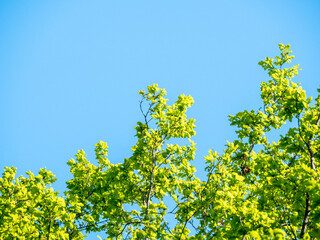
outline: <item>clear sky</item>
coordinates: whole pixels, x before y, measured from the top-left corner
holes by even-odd
[[[135,144],[134,129],[136,122],[142,119],[139,109],[140,96],[136,93],[154,82],[168,91],[169,104],[173,102],[180,93],[193,96],[195,103],[187,115],[196,119],[197,136],[193,138],[198,148],[195,163],[199,176],[203,175],[204,163],[203,158],[211,148],[221,151],[226,141],[234,139],[234,128],[229,127],[228,115],[247,109],[257,109],[260,105],[259,97],[260,83],[268,80],[267,74],[256,64],[267,56],[272,57],[279,53],[278,43],[291,44],[295,56],[294,63],[299,63],[302,69],[297,79],[310,96],[316,96],[316,88],[320,88],[320,2],[315,0],[298,1],[294,0],[245,1],[115,1],[95,0],[17,1],[1,0],[0,5],[0,134],[0,169],[12,165],[18,168],[19,175],[29,170],[35,172],[44,167],[52,171],[58,179],[55,189],[63,191],[67,180],[71,177],[66,163],[80,149],[85,149],[90,159],[94,160],[93,152],[95,143],[102,140],[109,144],[109,159],[114,163],[118,163],[131,154],[130,148]]]

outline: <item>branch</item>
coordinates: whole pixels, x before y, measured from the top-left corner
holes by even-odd
[[[305,232],[306,234],[307,229],[307,225],[309,221],[310,213],[310,207],[311,203],[309,197],[309,193],[306,193],[306,203],[305,214],[303,222],[301,231],[300,238],[303,239]]]
[[[179,238],[179,240],[181,240],[181,238],[183,234],[184,230],[186,226],[193,217],[198,210],[197,208],[194,212],[193,210],[193,212],[190,216],[190,217],[186,219],[185,223],[182,230],[181,229],[181,234]]]
[[[182,230],[181,229],[181,234],[179,238],[179,240],[181,240],[181,238],[183,234],[185,228],[187,224],[191,219],[193,217],[194,213],[190,216],[192,217],[190,217],[186,220]]]
[[[151,195],[153,184],[154,171],[156,164],[156,162],[155,153],[153,149],[152,151],[153,167],[151,172],[150,181],[150,186],[147,199],[146,207],[147,207],[146,211],[146,215],[148,215],[150,202]]]
[[[311,148],[311,141],[313,137],[313,136],[312,134],[309,138],[307,146],[308,148],[308,150],[310,154],[311,162],[311,166],[313,170],[317,173],[315,163],[314,154]],[[317,128],[319,126],[320,120],[320,111],[318,117],[316,124]]]
[[[147,127],[148,130],[149,128],[148,124],[152,119],[152,118],[148,120],[147,118],[151,109],[154,104],[152,103],[149,104],[149,107],[146,113],[144,113],[142,106],[144,98],[140,101],[140,110],[142,114],[144,117],[145,123]]]
[[[294,236],[294,240],[297,240],[298,239],[296,235],[294,230],[293,229],[291,224],[289,224],[289,226],[291,230],[291,232],[292,232]]]
[[[247,233],[244,233],[242,240],[245,240],[246,238]]]

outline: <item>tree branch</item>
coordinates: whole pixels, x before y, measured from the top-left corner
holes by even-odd
[[[303,239],[304,235],[305,234],[307,230],[307,226],[309,221],[310,213],[310,209],[311,203],[309,197],[309,193],[306,193],[306,203],[305,214],[303,222],[301,231],[300,238]]]

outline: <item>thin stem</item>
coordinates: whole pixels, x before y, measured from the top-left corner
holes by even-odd
[[[307,226],[309,221],[310,213],[310,209],[311,203],[309,197],[309,193],[306,193],[306,203],[305,214],[303,222],[301,232],[300,237],[302,240],[307,230]]]

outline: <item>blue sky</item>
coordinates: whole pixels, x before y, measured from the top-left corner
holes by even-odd
[[[197,136],[193,138],[198,148],[195,162],[199,176],[203,173],[205,156],[210,148],[221,151],[226,141],[234,138],[234,128],[229,127],[228,115],[247,109],[257,109],[260,105],[259,96],[260,82],[268,80],[267,74],[256,64],[267,56],[274,57],[278,52],[278,43],[291,44],[295,56],[294,63],[299,63],[302,69],[297,79],[310,96],[316,96],[316,90],[320,85],[319,71],[320,61],[320,5],[319,1],[255,1],[83,1],[4,1],[0,2],[0,106],[1,116],[0,169],[12,165],[18,168],[19,175],[29,170],[35,172],[44,167],[51,170],[58,178],[55,189],[64,191],[64,183],[70,176],[66,163],[80,149],[84,149],[93,161],[94,144],[102,139],[109,144],[109,157],[112,163],[122,162],[123,158],[130,157],[130,149],[135,143],[133,126],[142,118],[139,109],[140,96],[136,93],[154,82],[168,91],[169,104],[173,102],[180,93],[193,96],[195,103],[187,115],[196,119]]]

